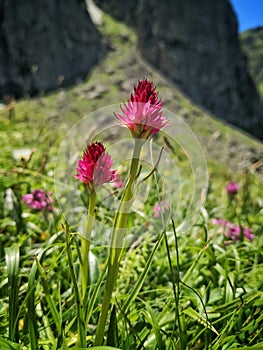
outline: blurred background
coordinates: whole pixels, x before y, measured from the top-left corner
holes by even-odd
[[[72,107],[69,101],[75,105],[75,122],[82,115],[100,107],[127,99],[138,79],[145,77],[155,80],[165,106],[170,108],[188,122],[200,139],[209,155],[213,158],[218,156],[216,149],[226,149],[219,156],[223,163],[235,163],[233,155],[243,154],[237,162],[242,166],[252,164],[262,158],[262,144],[253,139],[263,139],[263,105],[262,101],[263,87],[263,16],[262,1],[231,0],[166,0],[161,2],[156,0],[59,0],[25,0],[21,1],[1,0],[0,7],[0,87],[1,110],[12,107],[14,102],[36,96],[47,97],[53,95],[53,100],[57,95],[58,100],[49,111],[51,103],[47,102],[48,107],[40,112],[46,115],[57,114],[65,120]],[[249,146],[246,145],[245,137],[250,137]]]

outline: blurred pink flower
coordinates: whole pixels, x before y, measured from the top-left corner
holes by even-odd
[[[154,207],[153,210],[154,214],[154,218],[159,218],[160,216],[161,209],[162,210],[164,211],[169,210],[169,206],[168,205],[165,201],[161,201],[161,203],[157,202]]]
[[[51,196],[51,192],[46,192],[42,189],[36,189],[30,193],[23,196],[22,199],[24,203],[28,205],[31,209],[38,210],[44,210],[53,211],[54,207],[53,206],[54,201]]]
[[[232,195],[237,194],[238,190],[239,190],[239,186],[237,182],[231,181],[233,182],[229,182],[226,187],[226,190],[228,194]]]
[[[123,188],[125,185],[124,181],[122,180],[117,176],[113,183],[113,187],[116,188]]]
[[[232,240],[238,240],[241,238],[241,234],[243,234],[245,238],[246,238],[251,241],[253,240],[255,236],[250,228],[245,228],[245,227],[234,224],[227,220],[221,219],[217,219],[213,218],[211,221],[213,225],[218,225],[222,228],[224,229],[227,228],[226,233],[225,231],[225,236],[231,239]]]
[[[140,138],[147,139],[152,135],[160,131],[163,127],[168,125],[168,119],[163,116],[161,110],[162,106],[162,102],[158,99],[158,95],[155,87],[152,82],[148,81],[147,79],[143,79],[138,81],[138,85],[134,87],[134,93],[130,97],[130,98],[121,110],[123,114],[116,113],[115,116],[124,124],[120,124],[126,126],[130,129],[130,130],[134,138]]]
[[[233,226],[229,227],[225,234],[226,236],[227,237],[233,240],[239,240],[240,236],[240,227],[236,225],[231,225]]]
[[[249,228],[242,228],[242,230],[244,237],[245,237],[249,240],[251,241],[256,237],[254,236],[256,235],[252,234],[252,230]]]
[[[83,154],[83,157],[79,161],[76,169],[77,173],[75,177],[86,184],[89,187],[101,185],[105,183],[111,182],[115,180],[117,176],[117,170],[110,170],[113,163],[112,159],[106,152],[104,145],[100,142],[96,142],[88,145],[87,148]]]
[[[213,218],[212,221],[212,223],[216,225],[220,225],[226,227],[232,226],[230,225],[232,224],[228,221],[223,219],[217,219]]]

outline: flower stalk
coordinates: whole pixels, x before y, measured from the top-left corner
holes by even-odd
[[[121,125],[127,127],[130,131],[135,143],[130,168],[128,180],[121,200],[119,209],[116,214],[114,222],[108,267],[105,289],[102,302],[102,306],[97,327],[95,341],[95,345],[102,345],[107,317],[110,306],[111,297],[116,284],[117,277],[120,259],[127,228],[128,215],[134,199],[134,195],[136,180],[138,175],[140,155],[143,143],[154,134],[159,132],[164,127],[168,125],[168,119],[163,116],[162,111],[162,104],[158,97],[155,86],[147,78],[139,81],[137,86],[134,87],[134,93],[130,95],[130,99],[121,108],[121,113],[115,113],[116,118],[118,119]]]
[[[96,193],[94,189],[90,193],[88,212],[84,224],[84,235],[80,236],[81,244],[81,259],[80,263],[81,281],[81,295],[80,302],[81,308],[78,323],[78,346],[82,347],[86,347],[86,319],[87,297],[88,280],[89,272],[89,258],[90,246],[91,234],[94,224],[95,205],[96,203]]]
[[[102,345],[107,318],[110,306],[111,297],[116,284],[117,277],[122,249],[123,244],[127,227],[127,222],[129,210],[131,208],[134,196],[133,193],[139,168],[139,162],[141,150],[144,140],[136,138],[131,162],[128,180],[121,200],[119,209],[115,216],[112,239],[111,243],[109,260],[108,261],[108,270],[103,298],[101,311],[96,331],[95,346]]]
[[[88,211],[84,224],[84,236],[80,235],[81,243],[81,265],[80,263],[81,271],[81,285],[82,297],[83,301],[85,300],[88,282],[89,266],[89,255],[90,247],[91,233],[94,225],[94,221],[96,198],[96,193],[94,189],[90,191],[90,194]]]
[[[84,231],[80,238],[81,242],[80,267],[81,283],[80,304],[78,307],[78,336],[77,345],[82,348],[86,347],[86,341],[87,313],[88,297],[87,293],[89,270],[89,259],[91,236],[95,218],[96,192],[97,187],[109,182],[115,181],[117,177],[117,171],[111,169],[113,162],[110,156],[106,152],[104,145],[100,142],[95,142],[88,145],[82,157],[79,161],[76,169],[77,173],[75,177],[84,183],[85,183],[90,193],[89,200],[88,212],[84,222]]]

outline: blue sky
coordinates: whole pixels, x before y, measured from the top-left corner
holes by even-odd
[[[230,0],[233,6],[238,18],[239,26],[239,31],[241,32],[248,29],[254,28],[258,26],[263,26],[263,0]]]

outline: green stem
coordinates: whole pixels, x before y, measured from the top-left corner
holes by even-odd
[[[78,337],[77,342],[79,346],[81,346],[86,343],[86,338],[84,322],[83,307],[80,298],[79,288],[77,283],[77,279],[75,274],[71,246],[71,242],[68,224],[66,222],[66,243],[68,258],[69,268],[71,276],[73,283],[73,288],[76,300],[77,311],[78,329]]]
[[[93,189],[90,193],[88,212],[84,223],[84,234],[81,238],[81,283],[82,299],[84,299],[86,294],[88,281],[89,267],[89,256],[90,244],[91,234],[94,223],[94,215],[96,199],[96,193]]]
[[[133,201],[133,188],[135,184],[139,166],[139,161],[143,140],[139,139],[135,139],[135,143],[130,167],[129,178],[122,197],[120,205],[114,221],[113,232],[108,263],[108,269],[104,293],[102,302],[102,306],[96,331],[95,343],[93,344],[96,346],[102,345],[106,322],[113,290],[114,290],[117,278],[118,271],[123,242],[127,226],[128,213]]]
[[[90,193],[88,212],[84,224],[84,234],[80,237],[81,241],[81,260],[80,264],[81,278],[81,299],[80,304],[82,317],[78,324],[78,346],[82,347],[86,347],[86,330],[85,323],[86,325],[85,319],[87,300],[87,292],[89,269],[89,255],[91,234],[94,223],[94,215],[96,199],[96,193],[94,189]]]

